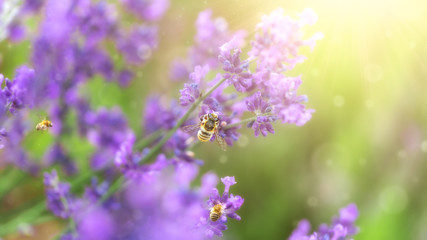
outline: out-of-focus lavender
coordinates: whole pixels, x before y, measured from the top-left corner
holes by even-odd
[[[304,61],[305,57],[299,54],[299,49],[305,46],[314,47],[316,40],[322,38],[322,33],[317,33],[307,39],[304,35],[304,28],[315,23],[317,19],[316,14],[308,8],[302,12],[297,20],[287,16],[279,9],[264,17],[256,27],[256,33],[254,39],[250,41],[252,48],[247,54],[249,58],[243,58],[242,46],[244,45],[244,36],[243,32],[227,33],[219,34],[218,20],[211,20],[212,11],[205,11],[200,14],[197,23],[197,33],[196,42],[189,52],[199,52],[198,47],[202,44],[210,44],[211,49],[215,45],[217,59],[198,60],[191,54],[187,60],[176,60],[183,64],[191,62],[202,63],[198,65],[191,64],[187,65],[195,68],[189,76],[189,80],[181,91],[180,104],[185,107],[196,102],[198,98],[202,98],[204,93],[222,79],[227,80],[209,96],[204,99],[199,116],[212,111],[220,113],[223,124],[220,134],[230,146],[238,138],[238,134],[229,131],[233,128],[225,126],[230,124],[234,128],[237,122],[244,121],[249,121],[248,127],[252,128],[257,137],[260,133],[265,137],[268,132],[275,133],[272,123],[278,120],[285,124],[294,124],[300,127],[310,120],[313,109],[307,109],[304,103],[309,99],[304,95],[298,95],[297,91],[302,82],[302,76],[287,76],[288,71]],[[225,94],[223,90],[228,86],[232,85],[236,91],[231,94]],[[207,73],[218,73],[217,77],[210,81],[204,78]],[[210,40],[218,38],[228,39],[221,44]],[[247,111],[252,115],[252,119],[242,119]],[[226,26],[223,20],[219,21]],[[202,49],[209,49],[207,46]],[[252,73],[251,69],[256,69]]]
[[[358,232],[358,228],[355,226],[355,222],[358,217],[359,213],[356,204],[349,204],[349,205],[341,209],[338,217],[334,217],[330,225],[325,224],[321,224],[316,232],[310,233],[310,224],[308,220],[301,220],[298,224],[297,228],[293,232],[289,238],[289,240],[318,240],[329,239],[333,240],[346,239],[351,239]]]
[[[27,133],[33,129],[27,122],[27,113],[33,109],[43,109],[55,124],[52,131],[58,140],[69,134],[73,127],[66,124],[66,119],[73,113],[77,114],[79,132],[82,137],[86,137],[98,148],[92,159],[92,165],[97,168],[101,168],[112,162],[112,157],[121,141],[120,132],[126,135],[127,127],[122,124],[118,125],[118,116],[114,116],[114,111],[109,114],[107,110],[93,110],[87,98],[81,91],[84,85],[95,76],[100,76],[108,82],[116,82],[121,86],[127,86],[134,77],[132,69],[126,65],[116,66],[111,53],[112,49],[106,46],[107,41],[117,41],[117,49],[113,50],[116,56],[120,56],[129,64],[142,64],[149,60],[151,54],[157,47],[157,28],[154,22],[145,22],[138,20],[131,24],[122,25],[118,9],[119,5],[107,1],[65,0],[60,2],[52,0],[41,1],[27,0],[21,4],[10,2],[2,4],[3,10],[16,7],[16,16],[11,20],[11,24],[17,24],[27,17],[40,12],[43,16],[39,24],[38,31],[24,36],[32,42],[31,67],[23,66],[17,69],[14,79],[11,81],[1,75],[1,82],[5,81],[5,87],[1,90],[2,115],[0,119],[0,123],[4,133],[1,140],[3,146],[11,146],[5,154],[12,156],[20,155],[23,160],[26,154],[18,147],[12,148],[19,139],[23,139]],[[68,173],[76,173],[76,168],[67,158],[64,154],[66,150],[61,141],[57,141],[51,153],[46,154],[48,160],[40,162],[47,164],[60,163]],[[8,157],[13,164],[27,170],[22,161],[14,157]],[[13,129],[15,118],[22,118],[22,127],[18,130]],[[157,11],[156,16],[160,18],[167,6],[167,1],[161,12],[156,7],[146,12]],[[110,131],[111,126],[119,131]],[[142,51],[132,51],[136,48]],[[98,111],[105,111],[104,115]],[[17,115],[19,110],[24,111]],[[16,134],[7,134],[12,131]],[[125,123],[126,119],[120,120]],[[6,113],[12,116],[7,117]]]
[[[81,196],[72,193],[70,183],[60,181],[56,170],[45,172],[44,177],[47,207],[55,215],[70,221],[61,239],[201,239],[222,236],[229,218],[241,220],[237,212],[245,202],[241,196],[230,193],[230,187],[236,183],[234,176],[221,178],[224,188],[221,195],[217,189],[218,177],[211,171],[202,175],[200,187],[194,184],[203,161],[197,157],[193,149],[197,144],[196,135],[180,129],[181,125],[199,124],[199,117],[214,112],[219,115],[219,127],[215,129],[211,141],[222,139],[230,146],[240,137],[239,129],[245,125],[253,129],[255,136],[274,134],[273,123],[277,120],[289,124],[304,125],[310,118],[313,111],[305,107],[306,96],[296,94],[303,78],[288,76],[286,72],[305,59],[297,53],[302,46],[313,47],[320,34],[305,39],[303,32],[304,26],[314,24],[317,18],[313,11],[305,10],[296,21],[279,10],[263,18],[259,24],[249,52],[244,53],[245,31],[229,32],[226,20],[220,17],[214,18],[211,10],[202,11],[197,18],[195,42],[184,59],[174,61],[171,79],[185,81],[178,100],[152,94],[146,99],[141,132],[134,132],[128,124],[128,120],[119,107],[94,109],[89,95],[81,90],[96,77],[102,78],[106,84],[116,84],[121,87],[127,87],[135,77],[134,68],[143,66],[160,46],[157,40],[158,30],[155,22],[161,18],[170,4],[168,0],[123,0],[119,2],[82,0],[29,0],[17,7],[16,17],[8,25],[10,41],[25,38],[32,43],[29,65],[18,67],[12,81],[0,74],[0,83],[5,82],[0,94],[0,144],[8,163],[36,175],[47,167],[60,168],[65,176],[82,173],[72,154],[73,148],[64,140],[72,135],[89,143],[93,149],[86,160],[92,180]],[[34,128],[30,116],[39,112],[44,110],[55,126],[49,130],[54,142],[45,153],[42,161],[33,158],[21,145],[24,140]],[[36,32],[26,32],[24,19],[38,13],[42,14]],[[351,228],[351,215],[344,211],[336,226],[342,226],[349,234],[356,230]],[[216,221],[209,217],[215,205],[221,209]],[[120,21],[127,12],[132,14],[130,24]],[[327,229],[322,234],[330,234]]]

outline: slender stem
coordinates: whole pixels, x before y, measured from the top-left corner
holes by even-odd
[[[19,224],[33,221],[38,217],[46,210],[45,205],[45,201],[41,201],[43,202],[40,202],[35,206],[29,209],[23,213],[19,215],[14,219],[8,223],[3,225],[0,229],[0,236],[3,236],[10,233],[15,232],[19,225]]]
[[[253,116],[255,117],[251,117],[235,123],[231,124],[225,126],[224,129],[225,130],[241,125],[249,122],[254,121],[257,119],[257,116]]]
[[[30,209],[26,209],[17,216],[12,220],[7,223],[2,225],[0,229],[0,236],[3,236],[7,234],[15,232],[18,227],[20,223],[35,223],[44,222],[41,220],[45,219],[46,221],[55,217],[49,213],[49,215],[44,218],[39,219],[41,215],[46,212],[46,202],[44,199],[34,204]],[[86,174],[82,175],[78,178],[71,182],[72,191],[83,182],[89,178],[93,176],[93,174],[87,171]],[[75,226],[74,222],[70,223],[70,227]],[[48,216],[51,216],[50,219]]]
[[[202,96],[194,102],[188,110],[177,122],[173,129],[169,130],[166,134],[151,150],[143,159],[142,162],[148,161],[149,160],[156,156],[166,142],[178,129],[187,119],[194,110],[216,89],[223,83],[227,80],[226,79],[222,79],[206,92],[206,94]],[[7,224],[2,226],[2,229],[0,229],[0,236],[10,233],[15,231],[18,224],[24,221],[29,221],[29,218],[37,217],[41,214],[46,210],[45,205],[45,201],[42,201],[32,208],[26,211]],[[98,202],[97,205],[102,204],[106,200],[120,188],[125,181],[124,175],[116,179],[107,192],[102,197]],[[151,142],[147,140],[140,144],[142,145],[148,144]],[[70,223],[71,230],[76,226],[72,223]],[[199,144],[194,144],[194,146]]]
[[[104,202],[113,194],[118,191],[118,190],[125,181],[125,179],[123,175],[120,176],[120,177],[116,179],[105,194],[98,200],[97,204],[98,206],[102,204]]]
[[[155,145],[148,154],[144,157],[142,162],[148,161],[155,157],[159,152],[163,146],[172,136],[178,129],[187,119],[193,111],[197,108],[199,104],[203,101],[216,89],[223,83],[227,80],[226,79],[222,79],[216,83],[208,92],[199,98],[195,101],[184,115],[179,119],[174,127],[169,131],[166,134],[160,141],[160,142]]]
[[[140,150],[144,149],[146,147],[150,144],[155,140],[161,136],[164,131],[163,129],[160,129],[152,133],[148,136],[139,140],[134,144],[134,148]]]
[[[10,167],[5,174],[4,172],[1,173],[6,175],[3,176],[1,180],[2,184],[0,186],[0,201],[13,189],[17,187],[25,178],[27,174],[21,170],[14,168]]]

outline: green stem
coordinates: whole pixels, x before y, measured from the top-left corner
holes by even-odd
[[[118,191],[118,190],[121,186],[124,183],[125,179],[123,175],[120,176],[120,177],[116,179],[105,194],[98,200],[97,205],[98,206],[102,204],[105,201],[113,194]]]
[[[20,213],[12,220],[5,224],[0,227],[0,236],[2,236],[15,232],[21,223],[39,223],[45,221],[55,218],[51,213],[48,216],[40,218],[41,215],[46,212],[46,203],[44,199],[34,204],[30,209],[25,209]],[[86,173],[73,181],[71,183],[72,190],[73,190],[88,179],[94,175],[88,171]],[[74,222],[69,224],[72,230],[75,226]]]
[[[4,236],[4,235],[12,233],[16,231],[20,224],[25,223],[29,223],[35,220],[36,219],[46,210],[45,201],[42,201],[38,203],[33,207],[27,210],[8,223],[3,225],[0,229],[0,236]]]
[[[224,128],[224,130],[225,130],[241,125],[249,122],[254,121],[257,119],[257,116],[253,116],[255,117],[251,117],[235,123],[226,125]]]
[[[13,189],[17,187],[25,178],[27,174],[21,170],[19,170],[15,168],[11,169],[13,170],[6,170],[9,172],[6,172],[4,177],[2,177],[0,188],[0,201]]]
[[[141,139],[134,144],[134,148],[140,150],[142,150],[150,144],[155,140],[161,136],[164,131],[163,129],[160,129],[152,133],[148,136],[144,138]]]
[[[216,89],[223,83],[227,80],[226,79],[222,79],[216,83],[211,89],[209,89],[207,93],[199,98],[195,101],[184,115],[178,121],[174,127],[169,131],[166,134],[160,141],[160,142],[155,145],[145,157],[144,157],[142,162],[150,161],[153,158],[158,154],[163,146],[172,136],[178,129],[187,119],[190,115],[199,105],[201,103]]]
[[[166,142],[178,129],[187,119],[194,110],[216,89],[223,83],[227,80],[223,79],[217,83],[204,95],[199,98],[195,101],[184,115],[178,121],[174,128],[168,131],[164,137],[160,140],[142,160],[144,162],[150,160],[156,156]],[[39,216],[46,210],[45,205],[45,201],[42,201],[32,208],[26,211],[7,224],[2,226],[0,230],[0,236],[16,231],[18,224],[24,222],[30,222],[35,216],[35,218]],[[125,181],[124,175],[116,179],[107,192],[102,197],[98,202],[97,205],[101,204],[117,191],[122,185]],[[140,144],[143,145],[151,143],[147,140]],[[76,226],[71,223],[70,227],[72,228]],[[197,145],[196,143],[193,147]]]

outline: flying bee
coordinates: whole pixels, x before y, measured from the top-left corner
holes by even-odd
[[[184,131],[190,133],[197,131],[197,136],[200,142],[206,142],[210,140],[213,136],[215,136],[215,140],[222,150],[225,151],[226,149],[226,143],[224,139],[220,136],[218,132],[220,123],[220,120],[217,113],[214,112],[200,116],[200,122],[197,124],[184,126],[182,129]]]
[[[36,126],[36,130],[39,131],[46,131],[49,129],[47,128],[53,127],[53,123],[50,121],[45,119],[43,120],[39,123]]]
[[[222,204],[219,203],[215,205],[210,209],[210,215],[209,217],[212,222],[214,222],[221,218],[222,214],[224,213],[224,209]]]

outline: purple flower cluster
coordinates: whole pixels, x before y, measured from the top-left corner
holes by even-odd
[[[297,64],[302,62],[305,58],[298,53],[299,48],[306,46],[313,47],[316,40],[322,38],[320,32],[309,39],[304,39],[303,28],[307,25],[313,25],[318,18],[312,10],[306,9],[300,15],[300,19],[296,20],[284,15],[282,10],[278,10],[263,18],[256,28],[255,39],[251,41],[252,49],[247,53],[249,57],[245,59],[242,53],[243,39],[244,35],[240,32],[233,34],[215,34],[219,29],[212,23],[210,10],[199,14],[198,25],[206,27],[198,27],[196,42],[192,49],[197,49],[203,38],[207,43],[210,37],[221,36],[222,44],[216,46],[217,58],[206,61],[194,61],[205,65],[196,65],[193,72],[189,76],[189,82],[184,83],[184,87],[180,92],[180,104],[185,107],[196,103],[199,98],[203,100],[199,116],[213,111],[219,112],[222,124],[219,135],[227,140],[228,145],[239,138],[236,126],[239,121],[246,122],[247,120],[242,118],[245,112],[249,112],[255,115],[253,120],[249,121],[248,127],[253,128],[256,137],[261,133],[264,137],[268,133],[274,133],[272,122],[279,120],[285,124],[294,124],[300,127],[309,121],[314,110],[305,108],[304,102],[308,99],[305,95],[298,95],[297,91],[302,82],[300,76],[294,77],[286,76],[285,73]],[[210,82],[205,78],[215,71],[221,72]],[[234,85],[235,93],[226,93],[227,85]],[[212,86],[216,88],[209,96],[203,96]],[[251,69],[256,69],[252,73]]]
[[[73,213],[75,209],[74,201],[70,193],[70,186],[68,183],[60,182],[56,171],[54,170],[50,173],[46,172],[44,175],[44,182],[47,200],[47,205],[50,210],[57,216],[63,218],[69,218]]]
[[[228,29],[228,25],[225,19],[221,17],[219,17],[212,19],[212,10],[208,9],[200,13],[196,21],[196,28],[197,32],[195,38],[195,44],[188,51],[187,58],[183,59],[177,59],[173,64],[171,68],[171,78],[174,80],[186,80],[191,71],[197,66],[202,66],[206,65],[213,69],[219,66],[218,58],[219,52],[219,47],[226,42],[230,40],[232,36],[235,36],[237,45],[238,44],[240,48],[244,43],[243,39],[246,35],[245,31],[230,32]]]
[[[254,130],[255,136],[274,133],[272,123],[279,119],[284,123],[303,125],[309,120],[313,111],[305,108],[306,96],[296,95],[302,77],[290,77],[283,74],[305,58],[297,54],[301,46],[313,47],[320,34],[307,40],[303,38],[302,28],[317,21],[312,10],[305,10],[297,21],[285,16],[282,11],[276,11],[262,19],[256,30],[255,38],[251,43],[252,49],[246,55],[243,51],[245,31],[230,32],[224,18],[213,18],[211,9],[200,13],[196,22],[197,31],[194,45],[189,50],[186,59],[175,62],[172,79],[188,79],[180,93],[179,101],[152,95],[146,100],[141,133],[136,133],[130,128],[128,119],[119,107],[108,108],[91,106],[90,93],[84,90],[90,80],[101,77],[106,84],[117,83],[121,87],[128,86],[135,75],[132,69],[146,63],[158,47],[158,28],[152,23],[162,17],[169,5],[169,0],[122,0],[118,2],[83,0],[28,0],[20,7],[21,14],[43,12],[38,32],[32,37],[31,68],[23,66],[17,69],[13,82],[0,75],[0,83],[6,82],[0,93],[0,147],[4,147],[10,163],[35,174],[42,167],[59,165],[67,175],[79,173],[80,162],[75,161],[67,137],[77,137],[84,144],[89,141],[93,151],[88,152],[90,169],[103,180],[93,179],[81,198],[71,195],[69,184],[60,182],[56,171],[45,172],[44,179],[48,207],[56,216],[69,219],[75,226],[63,235],[62,239],[202,239],[222,236],[229,218],[241,220],[237,212],[245,202],[243,198],[230,192],[230,187],[236,183],[234,176],[220,179],[225,186],[222,194],[217,190],[218,177],[213,173],[203,174],[199,188],[193,186],[202,162],[192,150],[197,139],[179,127],[199,122],[200,116],[214,112],[219,114],[219,127],[211,139],[222,138],[230,147],[239,137],[239,129],[244,122]],[[22,142],[34,126],[29,124],[33,109],[47,111],[54,125],[51,130],[53,142],[44,155],[43,165],[37,164],[22,147]],[[351,209],[334,222],[333,230],[339,227],[346,235],[355,233]],[[120,22],[125,11],[131,12],[130,23]],[[332,237],[336,233],[325,229],[317,233]],[[191,115],[196,109],[198,117]]]
[[[76,231],[73,236],[71,233],[64,234],[63,239],[69,237],[73,239],[138,239],[142,236],[149,239],[200,239],[211,238],[215,235],[222,236],[222,231],[227,230],[226,223],[228,218],[241,219],[236,213],[242,205],[244,201],[242,197],[230,194],[230,186],[236,183],[233,176],[220,179],[225,186],[223,194],[220,196],[216,187],[218,179],[214,173],[207,173],[202,176],[201,186],[197,188],[190,187],[198,172],[198,166],[191,163],[166,159],[160,155],[157,162],[163,162],[162,166],[154,164],[150,167],[140,168],[140,177],[136,178],[132,177],[127,180],[126,186],[120,193],[120,197],[108,199],[102,206],[96,205],[100,198],[107,191],[109,184],[105,182],[98,184],[96,180],[92,180],[92,185],[86,189],[82,199],[71,196],[69,192],[69,185],[59,182],[56,172],[45,173],[45,183],[49,209],[62,218],[72,217],[76,225]],[[218,221],[213,222],[209,220],[210,208],[215,204],[221,204],[224,212]]]
[[[223,178],[220,178],[225,187],[222,196],[215,187],[208,201],[208,206],[212,209],[215,205],[220,204],[223,212],[219,220],[213,222],[208,220],[209,216],[206,215],[205,217],[201,219],[201,224],[204,224],[208,226],[206,233],[208,237],[212,237],[214,235],[222,236],[222,231],[227,229],[226,223],[228,218],[232,218],[237,220],[241,220],[240,216],[235,213],[243,205],[244,199],[239,196],[235,196],[229,193],[230,187],[236,183],[235,178],[233,177],[227,177]]]
[[[105,110],[94,111],[89,103],[87,92],[82,91],[86,83],[96,76],[100,76],[107,82],[115,81],[121,86],[127,86],[134,77],[131,64],[142,64],[149,60],[153,51],[157,48],[157,28],[152,21],[160,18],[168,7],[168,1],[147,1],[139,9],[144,9],[144,16],[150,19],[150,23],[137,20],[123,24],[120,18],[117,3],[111,3],[107,1],[73,0],[58,1],[54,0],[25,0],[22,5],[8,5],[16,8],[17,13],[14,24],[20,25],[25,16],[41,12],[44,16],[40,21],[38,32],[30,35],[32,44],[31,61],[31,68],[23,66],[16,70],[15,78],[11,81],[0,75],[0,83],[6,82],[0,94],[0,127],[4,133],[1,137],[1,145],[7,148],[7,155],[14,156],[10,162],[28,171],[30,162],[23,151],[19,146],[21,141],[33,127],[27,127],[28,119],[16,115],[18,110],[22,110],[25,115],[32,109],[39,109],[48,113],[49,118],[54,124],[52,131],[56,139],[55,144],[45,155],[47,160],[39,162],[62,165],[69,174],[78,172],[60,139],[64,136],[70,135],[73,128],[67,120],[74,111],[77,115],[77,127],[82,137],[87,137],[97,148],[91,163],[97,170],[108,165],[128,131],[126,120],[118,111],[109,112]],[[139,1],[122,1],[126,7],[134,6]],[[15,131],[13,122],[19,119],[23,126]],[[122,57],[126,64],[117,65],[114,60],[117,57]],[[108,46],[109,40],[118,43],[115,49]],[[5,5],[1,3],[2,10]]]
[[[21,109],[25,107],[33,107],[35,97],[35,93],[31,87],[31,84],[34,82],[35,78],[34,70],[29,68],[24,65],[16,70],[15,78],[12,81],[0,74],[0,86],[5,82],[5,86],[0,92],[1,98],[2,115],[8,112],[12,114]]]
[[[0,41],[6,38],[10,39],[13,42],[18,42],[22,40],[26,37],[28,31],[24,23],[28,17],[38,13],[43,5],[45,0],[26,0],[22,1],[14,0],[7,1],[0,1]]]
[[[247,109],[252,112],[256,114],[256,120],[250,122],[248,126],[254,130],[256,137],[261,133],[264,137],[269,132],[274,135],[274,129],[270,122],[274,122],[276,119],[276,117],[272,115],[268,115],[271,113],[272,109],[271,105],[263,99],[260,92],[256,92],[254,95],[246,99]]]
[[[354,203],[340,209],[339,216],[334,218],[331,225],[324,224],[320,225],[318,231],[310,234],[310,223],[306,220],[301,220],[298,225],[289,238],[289,240],[321,240],[325,239],[338,240],[351,239],[358,232],[358,228],[354,225],[355,221],[359,215],[357,207]]]
[[[112,165],[114,154],[118,151],[120,146],[127,138],[131,131],[128,126],[126,119],[118,108],[109,110],[102,108],[96,112],[92,112],[86,115],[86,123],[90,128],[87,134],[87,138],[97,149],[97,150],[92,157],[92,167],[95,169],[101,169],[106,167]]]

